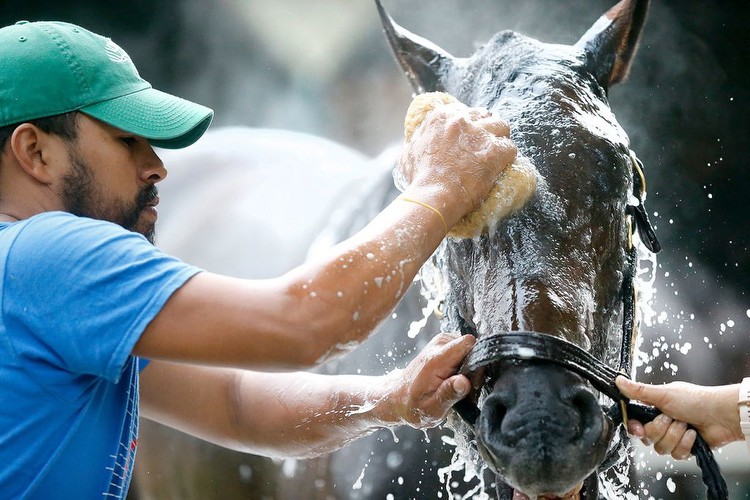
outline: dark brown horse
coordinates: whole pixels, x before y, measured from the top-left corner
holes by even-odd
[[[624,283],[629,249],[628,205],[641,204],[634,197],[634,159],[627,136],[608,107],[607,90],[627,76],[647,11],[648,0],[623,0],[599,19],[574,46],[549,45],[508,30],[498,34],[469,58],[457,58],[398,27],[380,7],[386,33],[397,57],[416,92],[443,90],[468,105],[487,108],[510,122],[512,140],[538,170],[537,191],[522,209],[475,239],[447,239],[433,259],[445,285],[443,328],[474,333],[480,338],[523,331],[563,338],[617,370],[628,311],[625,305],[633,291]],[[488,363],[482,391],[477,395],[481,414],[474,423],[477,448],[489,467],[497,474],[499,495],[561,496],[581,492],[587,498],[597,498],[596,473],[613,445],[616,425],[600,404],[600,395],[584,378],[565,367],[545,362],[521,362],[517,360]]]

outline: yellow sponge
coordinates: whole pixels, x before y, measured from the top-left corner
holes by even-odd
[[[492,228],[501,220],[523,207],[536,189],[538,172],[527,158],[518,156],[514,162],[498,176],[496,183],[477,209],[463,217],[448,233],[449,238],[472,238],[477,237],[488,228]],[[407,111],[404,126],[406,140],[410,139],[414,131],[421,123],[429,112],[438,105],[459,102],[452,96],[442,92],[431,92],[418,95],[414,98]]]

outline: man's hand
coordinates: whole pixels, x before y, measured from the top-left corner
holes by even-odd
[[[509,124],[482,108],[470,108],[456,101],[446,104],[438,104],[426,114],[421,122],[405,140],[401,158],[395,172],[396,181],[409,196],[434,205],[443,213],[449,227],[453,226],[461,217],[475,209],[488,193],[497,178],[516,158],[517,149],[509,138]]]
[[[467,376],[456,374],[465,357],[471,350],[475,342],[474,336],[442,333],[433,338],[405,369],[391,372],[388,376],[393,385],[386,399],[391,403],[383,406],[388,414],[382,416],[383,420],[395,424],[406,424],[419,429],[434,427],[444,420],[448,412],[454,404],[465,397],[471,389],[471,384]]]
[[[628,431],[647,445],[652,445],[659,454],[669,454],[676,459],[687,459],[696,437],[695,431],[688,429],[686,423],[695,427],[711,448],[719,447],[733,441],[744,439],[739,426],[739,417],[737,406],[739,386],[733,385],[710,387],[681,382],[674,382],[663,385],[651,385],[634,382],[624,377],[617,377],[616,383],[622,394],[631,399],[638,400],[657,408],[664,413],[645,425],[635,420],[628,421]]]

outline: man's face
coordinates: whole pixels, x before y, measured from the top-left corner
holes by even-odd
[[[70,171],[62,179],[60,197],[65,210],[76,215],[109,221],[120,225],[126,229],[143,234],[152,244],[155,239],[155,226],[157,215],[155,207],[158,202],[158,193],[155,183],[166,177],[166,170],[147,141],[80,114],[78,140],[68,148]]]

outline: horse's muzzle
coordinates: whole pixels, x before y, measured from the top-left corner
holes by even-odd
[[[562,495],[574,489],[599,466],[605,458],[615,427],[601,407],[589,386],[581,377],[560,366],[536,363],[524,363],[504,369],[496,381],[490,394],[484,401],[477,427],[477,446],[487,464],[507,484],[529,495]]]

